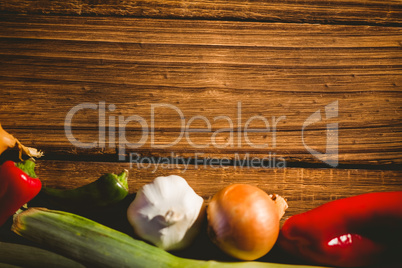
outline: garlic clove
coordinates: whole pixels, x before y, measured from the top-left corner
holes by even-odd
[[[127,212],[128,220],[133,227],[136,234],[143,239],[148,241],[165,250],[176,250],[185,248],[190,244],[198,233],[205,213],[204,199],[196,194],[193,189],[189,186],[185,179],[179,176],[172,175],[165,177],[158,177],[151,183],[143,186],[138,192],[134,200],[129,207]]]

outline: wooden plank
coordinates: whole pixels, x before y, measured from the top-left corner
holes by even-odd
[[[376,0],[337,0],[329,2],[319,0],[257,1],[215,1],[211,0],[189,1],[165,0],[113,1],[115,0],[99,1],[86,0],[80,1],[48,1],[44,0],[40,1],[16,0],[18,1],[2,1],[0,5],[0,11],[11,13],[46,14],[127,16],[140,17],[163,18],[205,19],[214,20],[247,20],[281,22],[293,22],[349,24],[368,24],[401,25],[401,2],[397,0],[380,1]]]
[[[287,198],[289,205],[285,219],[290,216],[310,209],[332,200],[369,192],[402,190],[402,183],[400,179],[402,171],[382,170],[363,170],[291,168],[281,169],[274,168],[232,167],[228,166],[224,167],[208,165],[189,165],[173,163],[164,165],[150,164],[145,160],[141,163],[128,163],[61,161],[37,160],[37,174],[45,185],[50,187],[70,189],[84,185],[95,180],[102,174],[112,172],[117,173],[125,169],[129,169],[129,188],[131,193],[137,192],[139,188],[159,176],[178,175],[186,179],[192,188],[207,201],[218,191],[224,187],[233,183],[242,183],[254,185],[269,193],[275,193]]]
[[[94,158],[115,161],[120,160],[118,149],[125,148],[124,161],[128,161],[138,155],[142,157],[179,157],[188,159],[199,160],[211,158],[221,158],[243,162],[256,158],[261,160],[268,159],[273,167],[291,166],[312,163],[323,163],[315,158],[304,148],[301,138],[301,132],[291,131],[280,131],[276,133],[276,146],[269,145],[272,139],[271,134],[250,133],[246,134],[253,146],[248,145],[243,136],[241,141],[243,145],[236,144],[233,148],[229,146],[222,148],[228,141],[228,134],[220,134],[216,136],[216,147],[211,141],[213,133],[195,132],[190,133],[188,139],[184,137],[174,145],[168,146],[180,136],[180,132],[169,132],[165,130],[148,133],[147,137],[149,141],[135,149],[125,145],[124,141],[120,143],[117,137],[114,143],[107,142],[104,146],[96,146],[90,149],[77,147],[67,139],[65,131],[61,129],[52,129],[44,126],[28,129],[24,128],[12,129],[11,133],[20,139],[25,144],[39,148],[44,151],[47,158],[63,159],[80,156],[82,160]],[[384,133],[384,127],[365,129],[351,129],[339,130],[340,139],[339,146],[339,163],[343,165],[401,165],[400,149],[401,139],[397,129],[390,131],[395,133]],[[326,146],[326,134],[323,129],[305,132],[305,142],[316,150],[320,150]],[[98,142],[98,129],[77,129],[73,131],[75,139],[81,142]],[[141,139],[142,135],[138,129],[126,128],[126,138],[129,143],[133,143]],[[189,141],[199,146],[211,143],[208,148],[195,148]],[[261,146],[268,143],[267,148],[253,148],[257,146]],[[151,143],[151,134],[156,142]],[[18,119],[19,124],[24,120]],[[373,142],[376,137],[379,141]]]
[[[100,17],[18,16],[3,14],[0,29],[0,67],[1,91],[4,98],[0,104],[2,126],[22,140],[41,148],[49,155],[88,155],[97,154],[116,155],[117,146],[123,143],[118,140],[119,117],[140,116],[147,122],[149,133],[145,133],[138,122],[127,123],[126,142],[139,142],[145,135],[146,143],[126,152],[136,152],[142,155],[169,156],[173,153],[183,157],[193,157],[198,153],[206,157],[236,158],[236,153],[264,158],[270,153],[289,162],[322,163],[307,151],[304,143],[316,151],[325,152],[327,123],[339,123],[339,162],[345,164],[401,164],[401,78],[400,53],[401,29],[389,27],[307,25],[240,22],[221,22],[139,19]],[[98,140],[99,126],[105,127],[105,146],[98,146],[90,150],[78,148],[67,139],[64,129],[65,118],[72,107],[86,102],[116,106],[114,111],[107,110],[105,122],[99,123],[99,111],[87,109],[74,115],[72,124],[73,136],[84,143]],[[338,117],[318,122],[306,128],[302,140],[302,127],[308,117],[320,109],[324,116],[324,107],[338,100]],[[245,123],[254,116],[260,116],[248,125],[259,130],[245,134]],[[158,108],[153,118],[150,105],[167,104],[170,108]],[[114,141],[109,139],[110,127],[115,127]],[[211,125],[210,130],[205,120],[189,120],[202,115]],[[185,119],[181,120],[173,106],[182,112]],[[183,138],[174,145],[167,147],[182,134]],[[269,131],[266,124],[260,117],[268,119]],[[183,122],[190,125],[183,129]],[[155,126],[151,129],[152,118]]]
[[[1,22],[0,29],[1,37],[39,39],[112,42],[124,46],[124,43],[136,43],[140,45],[155,44],[229,46],[300,48],[305,47],[324,48],[343,47],[347,48],[400,47],[400,27],[390,27],[346,25],[321,25],[301,24],[222,21],[186,20],[102,17],[66,16],[44,16],[9,14],[1,14],[0,18]],[[116,50],[120,47],[115,45]]]

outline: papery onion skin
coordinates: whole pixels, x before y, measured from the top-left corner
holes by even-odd
[[[286,202],[282,199],[284,203],[275,201],[276,195],[274,199],[265,192],[257,187],[251,185],[239,184],[233,184],[223,189],[214,195],[209,204],[207,209],[208,225],[208,232],[211,238],[217,245],[222,250],[233,257],[243,260],[255,260],[267,254],[273,247],[278,237],[280,226],[279,222],[282,215],[287,206]]]
[[[40,151],[34,148],[24,146],[21,142],[20,142],[13,136],[4,130],[0,123],[0,155],[6,150],[10,148],[18,147],[19,151],[19,157],[22,162],[22,155],[23,153],[32,158],[33,157],[39,158],[39,157],[43,156],[43,152]]]

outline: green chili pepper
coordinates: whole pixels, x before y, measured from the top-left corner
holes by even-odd
[[[128,194],[128,182],[127,184],[128,171],[124,170],[123,172],[117,175],[112,173],[108,173],[101,176],[98,180],[83,186],[73,189],[63,190],[65,189],[57,189],[44,187],[41,192],[52,201],[54,201],[64,207],[71,208],[88,208],[105,206],[116,203],[124,199]]]

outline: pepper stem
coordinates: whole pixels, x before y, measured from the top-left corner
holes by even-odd
[[[127,169],[125,169],[119,174],[118,174],[116,178],[124,187],[128,189],[128,173],[129,173]]]
[[[29,159],[26,160],[21,162],[19,162],[14,164],[28,175],[33,178],[37,178],[37,177],[34,170],[36,164],[35,163],[35,162]]]

